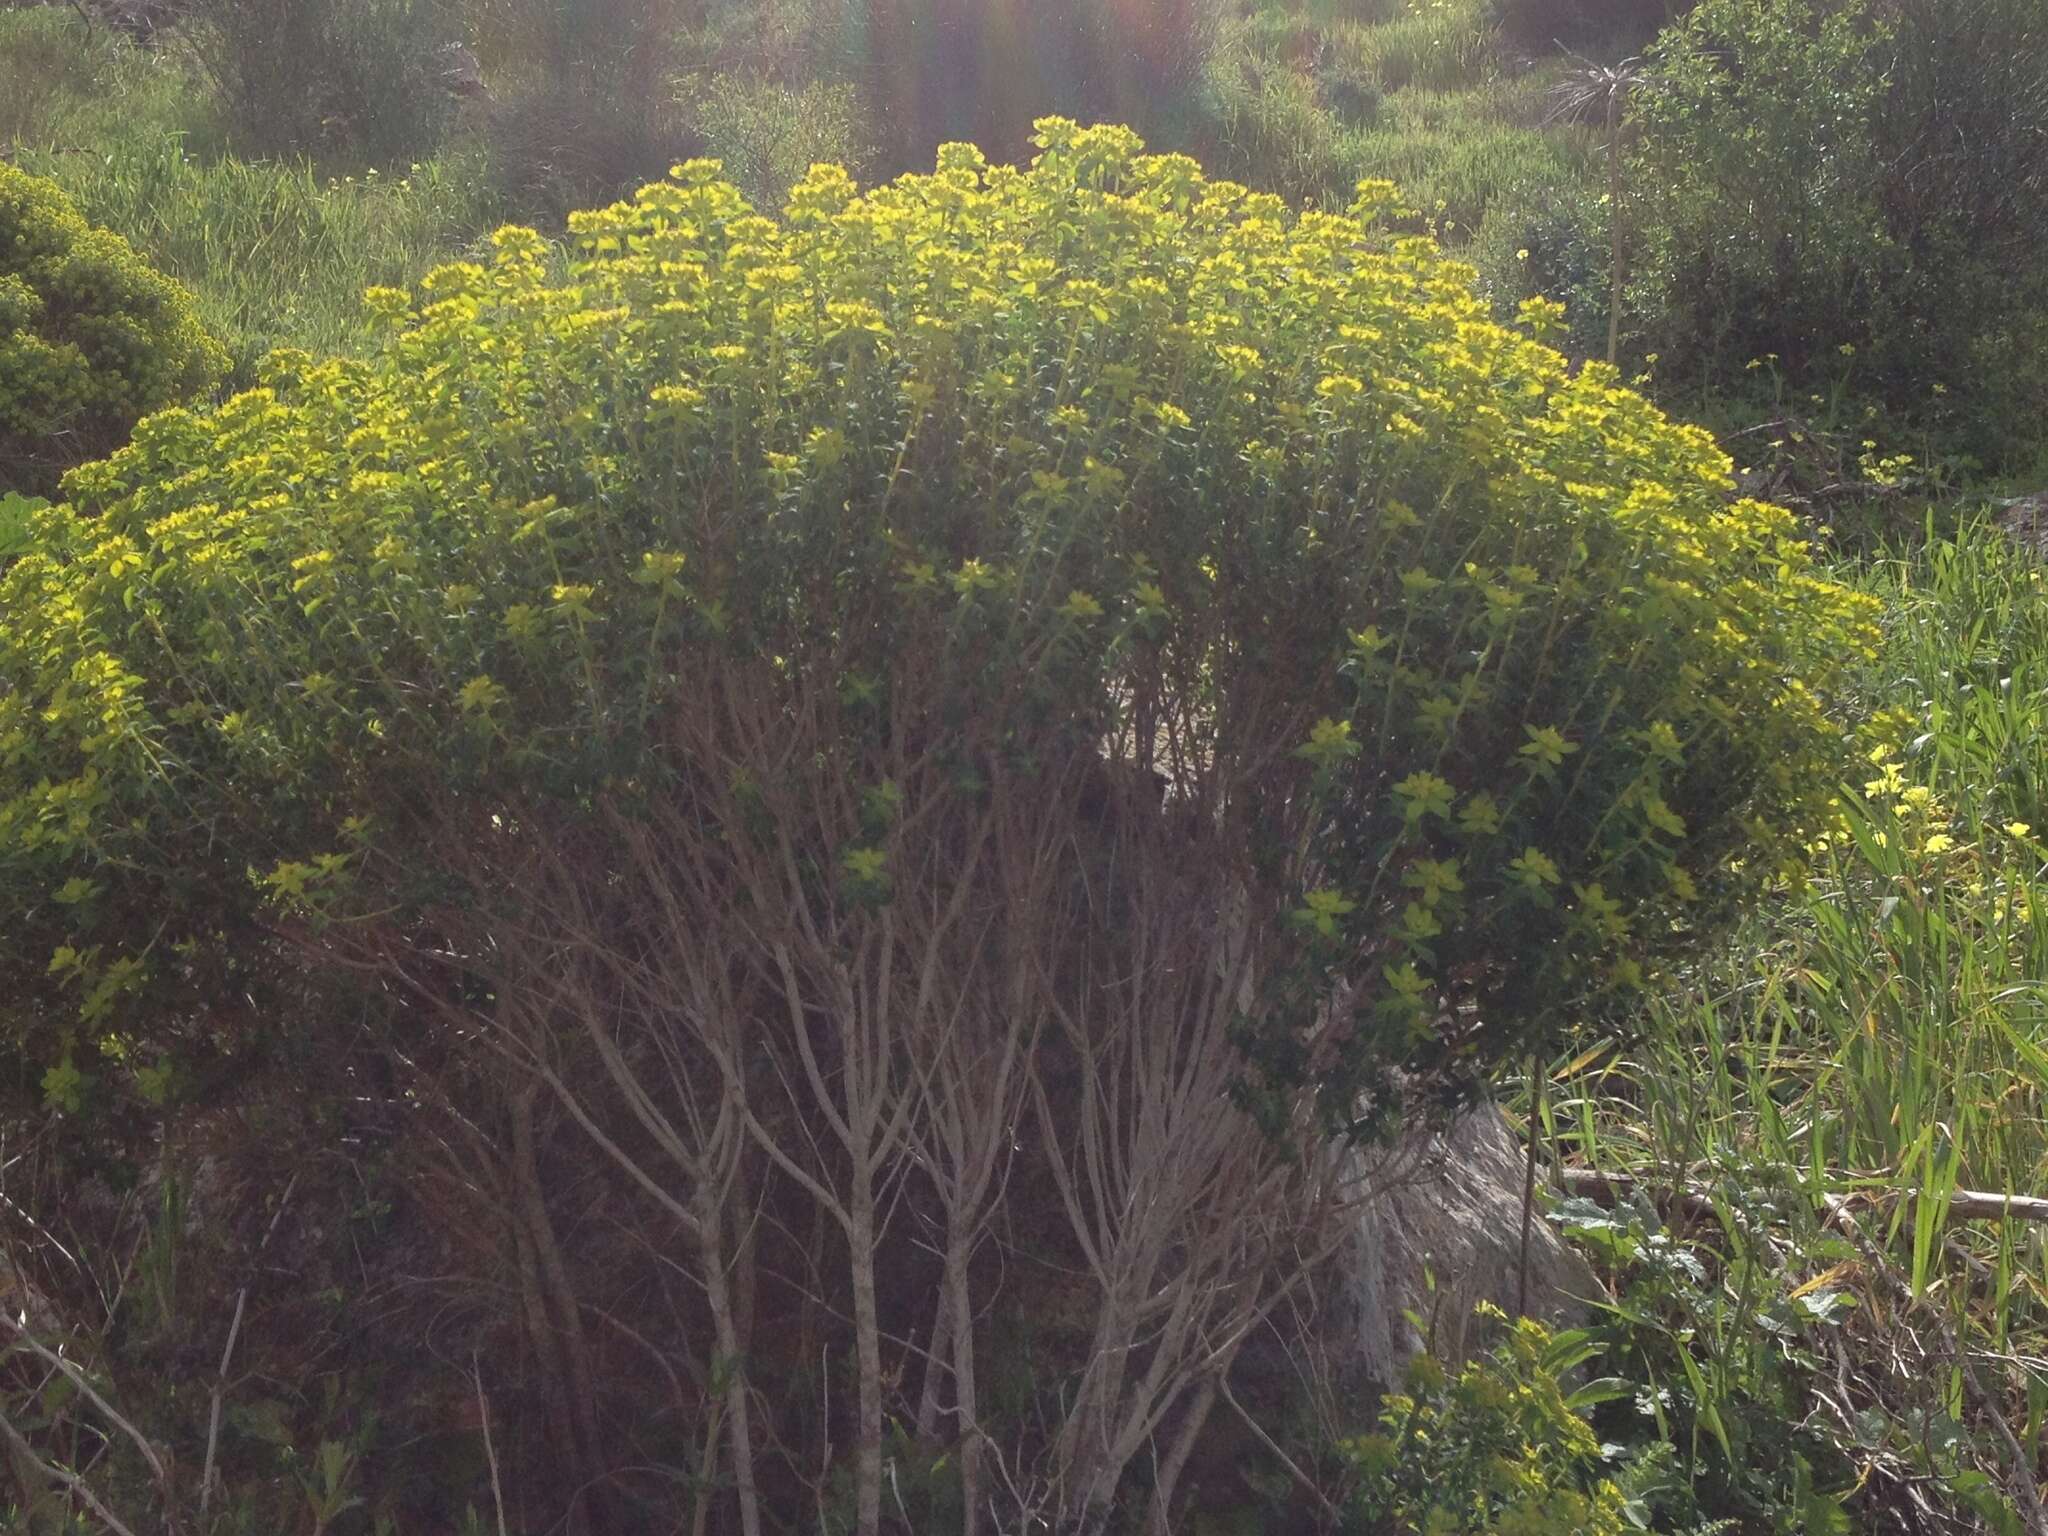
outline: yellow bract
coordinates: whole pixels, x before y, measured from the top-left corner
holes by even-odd
[[[1835,683],[1870,642],[1871,606],[1820,575],[1790,513],[1732,495],[1731,466],[1704,432],[1673,423],[1601,364],[1575,370],[1540,339],[1557,316],[1532,304],[1519,330],[1496,323],[1463,264],[1377,226],[1394,193],[1368,182],[1348,210],[1300,214],[1109,128],[1047,120],[1029,170],[950,146],[934,171],[861,192],[841,168],[817,166],[770,219],[703,162],[571,223],[573,255],[559,273],[533,231],[501,231],[487,257],[369,297],[384,340],[362,361],[274,355],[262,385],[210,414],[167,412],[70,482],[74,506],[38,517],[36,549],[0,575],[0,887],[40,955],[64,946],[101,974],[132,935],[97,931],[102,900],[45,901],[108,868],[230,867],[202,837],[235,837],[231,867],[266,870],[272,895],[350,899],[318,862],[344,837],[367,846],[360,869],[428,880],[406,857],[367,857],[387,820],[361,787],[426,803],[568,803],[692,781],[669,707],[742,666],[759,694],[828,682],[853,762],[887,729],[957,745],[961,794],[998,749],[1020,784],[1066,754],[1149,731],[1189,775],[1218,777],[1204,814],[1275,840],[1230,866],[1287,882],[1260,908],[1321,957],[1355,943],[1362,1000],[1397,1005],[1403,1049],[1436,1040],[1419,998],[1480,989],[1488,1026],[1627,985],[1708,924],[1700,905],[1780,867],[1830,830]],[[828,862],[870,905],[900,899],[919,870],[860,842]],[[1887,755],[1872,789],[1905,787]]]

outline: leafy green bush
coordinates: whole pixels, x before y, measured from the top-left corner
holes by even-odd
[[[1624,1444],[1665,1443],[1676,1447],[1683,1476],[1661,1499],[1674,1520],[1727,1519],[1749,1529],[1825,1535],[1849,1529],[1841,1505],[1857,1480],[1851,1454],[1809,1423],[1808,1397],[1856,1297],[1847,1287],[1801,1283],[1796,1270],[1771,1268],[1756,1250],[1738,1245],[1732,1258],[1666,1229],[1646,1200],[1611,1211],[1582,1199],[1566,1201],[1552,1219],[1596,1257],[1616,1296],[1592,1332],[1619,1389],[1592,1416],[1604,1436]],[[1774,1218],[1782,1192],[1731,1179],[1715,1194],[1751,1222]],[[1822,1273],[1854,1255],[1840,1239],[1810,1247],[1804,1257]]]
[[[2024,469],[2048,439],[2048,385],[2034,361],[2048,344],[2048,197],[2048,10],[2027,0],[1877,0],[1877,13],[1896,39],[1885,67],[1889,90],[1875,124],[1879,161],[1886,169],[1881,195],[1885,228],[1906,262],[1892,328],[1879,336],[1873,361],[1889,370],[1882,387],[1889,404],[1925,419],[1988,464]]]
[[[1634,262],[1650,347],[1681,346],[1721,374],[1738,374],[1746,360],[1778,350],[1803,368],[1835,342],[1865,341],[1880,324],[1890,243],[1880,211],[1875,118],[1884,101],[1885,34],[1871,32],[1856,9],[1821,0],[1710,0],[1658,45],[1654,73],[1633,99],[1642,125],[1630,171],[1638,253]],[[1750,195],[1730,198],[1738,184]]]
[[[26,497],[14,492],[0,492],[0,565],[30,548],[31,515],[42,510],[47,504],[39,499]]]
[[[1382,1402],[1379,1431],[1347,1446],[1359,1480],[1344,1529],[1361,1533],[1417,1532],[1435,1536],[1615,1536],[1640,1527],[1583,1411],[1603,1400],[1609,1384],[1599,1381],[1573,1392],[1567,1385],[1569,1373],[1599,1353],[1582,1332],[1553,1335],[1534,1320],[1521,1319],[1489,1356],[1471,1361],[1453,1374],[1429,1354],[1415,1358],[1404,1390]]]
[[[1941,426],[1952,443],[1991,463],[2030,453],[2048,405],[2037,371],[2022,362],[2048,331],[2048,282],[2038,258],[2048,221],[2048,20],[2026,0],[1938,6],[1911,0],[1708,0],[1658,42],[1634,108],[1640,120],[1625,199],[1632,272],[1628,301],[1639,343],[1694,387],[1724,388],[1757,359],[1775,361],[1803,392],[1850,392],[1907,419]]]
[[[348,849],[340,818],[369,814],[396,836],[408,776],[573,798],[661,760],[655,703],[684,679],[805,662],[913,708],[919,737],[1039,771],[1111,748],[1135,699],[1175,744],[1175,772],[1215,782],[1265,911],[1294,912],[1299,964],[1357,968],[1363,1015],[1343,1054],[1355,1064],[1475,1065],[1557,1014],[1623,995],[1756,875],[1795,855],[1825,804],[1823,694],[1864,633],[1859,603],[1813,574],[1783,512],[1722,499],[1728,466],[1701,432],[1675,427],[1596,366],[1573,376],[1553,352],[1488,324],[1460,269],[1414,241],[1368,250],[1369,198],[1349,217],[1290,215],[1175,158],[1141,159],[1128,135],[1049,122],[1033,173],[984,170],[971,151],[866,198],[823,169],[795,193],[787,228],[755,216],[703,167],[577,225],[585,252],[566,288],[549,288],[535,236],[505,231],[493,265],[444,268],[423,294],[379,296],[395,337],[367,364],[296,362],[215,417],[167,416],[117,459],[74,477],[75,515],[8,578],[9,781],[0,844],[29,932],[115,967],[135,876],[98,902],[45,908],[34,892],[95,869],[161,814],[160,741],[218,787],[256,771],[279,784],[278,818],[238,817],[244,865],[327,870],[301,897],[405,875]],[[146,573],[162,645],[111,644],[93,617]],[[42,707],[80,667],[134,678],[92,707]],[[1470,1023],[1433,1028],[1439,998],[1484,1004]],[[939,668],[911,693],[888,681],[912,659]],[[849,719],[847,773],[876,744]],[[1164,737],[1120,748],[1158,763]]]
[[[218,347],[199,329],[186,291],[150,269],[121,237],[90,226],[56,185],[0,162],[0,483],[22,492],[51,491],[63,469],[117,448],[140,417],[210,388],[224,365]]]
[[[387,166],[426,156],[437,145],[451,115],[453,100],[445,85],[437,50],[451,35],[439,0],[196,0],[194,20],[186,24],[224,105],[237,146],[254,157],[304,153],[347,157]]]
[[[194,1063],[315,1025],[301,1012],[220,1001],[348,989],[335,1014],[431,1047],[493,1120],[547,1088],[620,1198],[680,1226],[707,1300],[676,1347],[699,1380],[726,1381],[744,1351],[721,1304],[733,1163],[758,1170],[769,1242],[832,1221],[845,1243],[818,1265],[858,1382],[851,1478],[859,1528],[878,1528],[888,1338],[936,1336],[930,1270],[928,1230],[944,1233],[948,1316],[986,1315],[981,1244],[1012,1218],[1072,1276],[1070,1320],[1014,1423],[961,1407],[1005,1451],[1048,1458],[1060,1520],[1093,1522],[1145,1480],[1161,1422],[1199,1427],[1215,1337],[1244,1336],[1341,1211],[1329,1133],[1378,1134],[1420,1098],[1448,1098],[1564,1024],[1639,1007],[1641,987],[1821,831],[1839,736],[1823,705],[1868,634],[1867,606],[1817,573],[1788,513],[1729,496],[1727,459],[1616,382],[1490,320],[1465,267],[1374,228],[1393,191],[1369,185],[1346,214],[1297,213],[1111,129],[1046,119],[1028,172],[951,146],[936,171],[859,194],[842,170],[814,168],[774,222],[701,163],[575,225],[568,271],[532,230],[368,304],[388,335],[367,359],[277,355],[264,385],[210,414],[159,414],[112,460],[76,471],[0,584],[0,1048],[67,1123],[134,1125]],[[816,1421],[786,1417],[750,1440],[751,1385],[678,1422],[771,1506],[820,1463]],[[764,1327],[746,1367],[764,1402],[814,1403],[800,1372]],[[1113,1370],[1164,1286],[1177,1319],[1142,1374]],[[920,1212],[892,1222],[876,1191],[901,1188]],[[946,1469],[971,1498],[972,1435]]]

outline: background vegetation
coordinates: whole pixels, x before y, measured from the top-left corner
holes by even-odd
[[[536,292],[597,257],[567,220],[705,154],[769,210],[822,159],[870,180],[930,169],[949,138],[1016,160],[1046,111],[1119,122],[1298,208],[1347,209],[1363,177],[1398,185],[1376,228],[1433,238],[1493,308],[1713,429],[1743,490],[1781,502],[1881,624],[1830,700],[1834,751],[1801,775],[1831,807],[1795,868],[1752,867],[1731,927],[1685,935],[1634,1004],[1570,1009],[1490,1053],[1494,1085],[1566,1193],[1549,1215],[1597,1265],[1614,1305],[1562,1338],[1504,1329],[1491,1357],[1420,1364],[1392,1397],[1321,1399],[1255,1348],[1230,1378],[1181,1497],[1219,1529],[2038,1532],[2048,1406],[2048,1197],[2047,604],[2041,568],[1998,530],[1994,502],[2048,479],[2048,23],[2032,0],[776,0],[193,0],[181,5],[0,6],[0,152],[129,244],[94,294],[152,293],[212,337],[143,360],[177,386],[124,400],[66,462],[108,451],[156,404],[362,377],[401,317],[388,298],[452,259],[506,270],[489,232],[510,219],[539,231],[517,260]],[[303,839],[289,792],[243,757],[190,840],[122,856],[167,871],[108,931],[155,931],[143,908],[187,919],[176,1028],[58,1031],[53,1012],[10,1013],[0,1287],[16,1330],[3,1368],[15,1518],[36,1530],[523,1530],[569,1517],[738,1521],[729,1405],[752,1398],[763,1463],[798,1467],[805,1527],[863,1522],[871,1447],[889,1471],[878,1523],[959,1529],[962,1461],[942,1427],[959,1402],[914,1365],[939,1314],[877,1322],[905,1363],[876,1440],[859,1378],[846,1231],[759,1175],[735,1242],[774,1283],[734,1304],[780,1355],[676,1347],[711,1333],[701,1249],[648,1254],[649,1213],[548,1098],[522,1107],[504,1072],[265,939],[210,970],[221,936],[259,931],[242,863],[208,828],[262,824]],[[992,1416],[1045,1429],[1090,1314],[1052,1268],[989,1277],[981,1392]],[[65,924],[97,913],[99,874],[58,903],[0,888],[14,992],[128,1006],[81,930],[76,971],[45,974]],[[9,437],[0,407],[0,570],[84,535],[33,498],[56,493],[47,432]],[[126,463],[138,530],[179,473],[238,473],[166,425]],[[921,1295],[942,1276],[943,1206],[893,1208],[906,1259],[878,1258],[883,1294]],[[1394,933],[1403,919],[1333,885],[1291,930],[1312,950],[1328,924]],[[1056,1251],[1065,1215],[1053,1203],[1003,1234],[1003,1253]],[[0,733],[0,788],[47,791],[21,739]],[[481,656],[474,671],[413,677],[424,699],[501,673]],[[126,568],[101,595],[138,594],[107,634],[156,612]],[[114,517],[112,482],[88,469],[72,499]],[[277,740],[275,765],[321,740],[308,715]],[[1301,1067],[1266,1041],[1269,1105]],[[104,686],[82,673],[34,685],[67,703]],[[1326,771],[1379,773],[1325,737]],[[1125,1500],[1134,1527],[1157,1474],[1136,1470]],[[29,696],[29,671],[9,664],[0,709]],[[279,842],[257,874],[318,861]],[[947,591],[973,550],[929,562]],[[1449,677],[1436,646],[1405,679]],[[257,432],[245,402],[218,430]]]
[[[54,490],[63,469],[102,456],[124,441],[140,417],[206,391],[222,372],[219,350],[198,325],[185,292],[147,267],[120,236],[89,226],[57,186],[0,163],[0,362],[7,382],[0,390],[0,462],[8,465],[10,488],[23,492]]]

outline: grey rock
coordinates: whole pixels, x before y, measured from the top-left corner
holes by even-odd
[[[1517,1312],[1521,1290],[1525,1153],[1496,1106],[1484,1105],[1464,1113],[1442,1132],[1412,1134],[1406,1144],[1380,1156],[1388,1166],[1405,1170],[1360,1210],[1349,1252],[1339,1263],[1350,1301],[1356,1353],[1352,1366],[1366,1381],[1383,1386],[1398,1382],[1406,1362],[1427,1347],[1446,1362],[1460,1362],[1487,1343],[1473,1317],[1479,1302],[1490,1302],[1512,1317]],[[1563,1242],[1545,1217],[1540,1191],[1529,1227],[1528,1313],[1553,1326],[1572,1326],[1586,1318],[1590,1300],[1605,1294],[1587,1261]],[[1427,1339],[1407,1314],[1414,1314],[1435,1337]]]

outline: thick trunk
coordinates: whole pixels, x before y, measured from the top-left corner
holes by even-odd
[[[724,1203],[725,1209],[732,1213],[734,1226],[731,1296],[734,1324],[741,1352],[749,1350],[753,1336],[757,1297],[758,1267],[757,1222],[751,1218],[756,1197],[745,1147],[743,1143],[736,1156],[732,1192]]]
[[[1109,1498],[1118,1474],[1105,1466],[1114,1454],[1113,1440],[1118,1437],[1117,1415],[1124,1396],[1123,1384],[1136,1328],[1122,1288],[1114,1285],[1104,1288],[1090,1346],[1090,1356],[1061,1436],[1059,1451],[1060,1472],[1068,1490],[1066,1497],[1067,1518],[1076,1530],[1086,1529],[1086,1511]]]
[[[1338,1378],[1352,1391],[1398,1384],[1412,1356],[1426,1348],[1447,1362],[1461,1362],[1484,1343],[1473,1309],[1482,1301],[1562,1327],[1578,1326],[1591,1298],[1604,1294],[1593,1271],[1546,1220],[1529,1224],[1526,1256],[1520,1218],[1528,1169],[1525,1150],[1497,1108],[1488,1104],[1466,1112],[1441,1132],[1416,1131],[1381,1156],[1410,1170],[1352,1212],[1351,1235],[1336,1260],[1337,1292],[1344,1300],[1325,1326]],[[1356,1177],[1374,1183],[1379,1176],[1365,1166]]]
[[[1188,1404],[1173,1446],[1159,1471],[1152,1496],[1148,1522],[1148,1536],[1171,1536],[1170,1516],[1179,1478],[1183,1472],[1215,1400],[1217,1378],[1212,1374],[1204,1379]]]
[[[919,1443],[929,1450],[939,1445],[942,1380],[954,1368],[951,1360],[954,1314],[951,1302],[951,1262],[949,1257],[946,1282],[942,1288],[939,1305],[935,1309],[916,1421],[916,1433]]]

